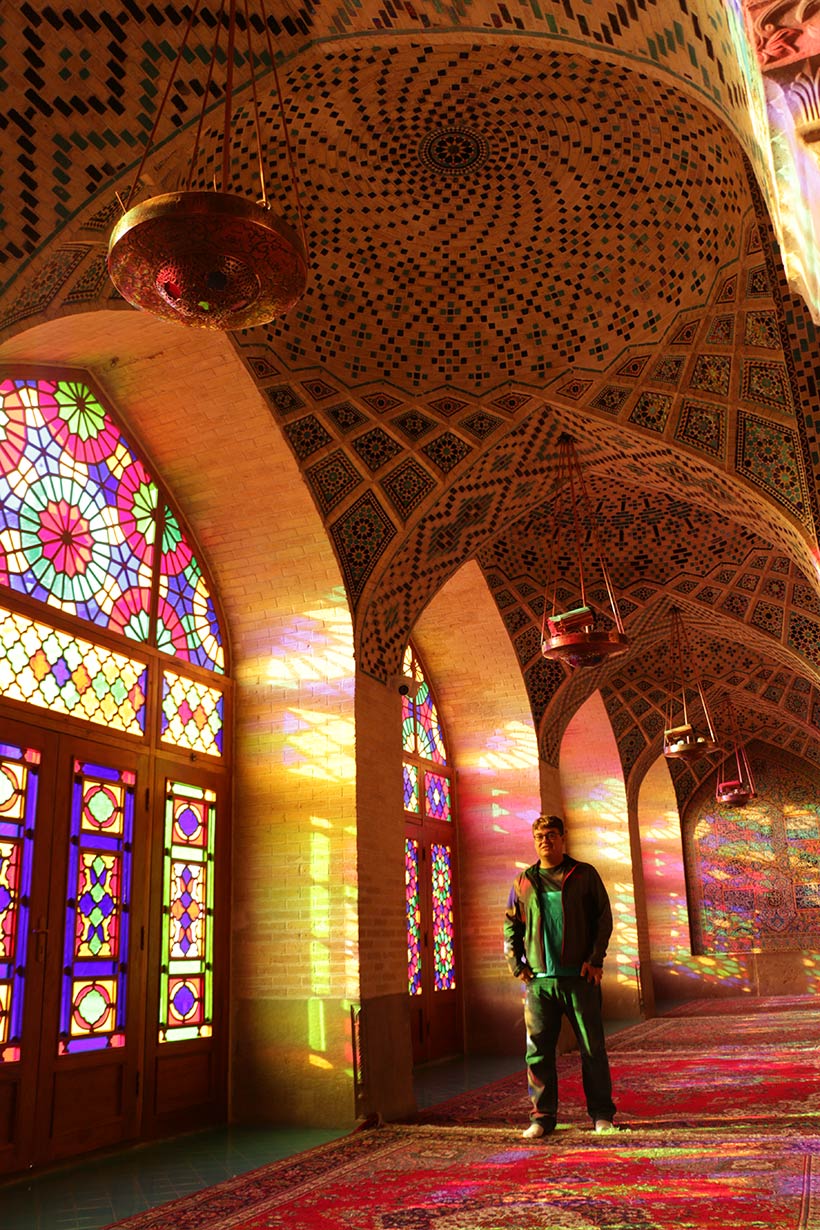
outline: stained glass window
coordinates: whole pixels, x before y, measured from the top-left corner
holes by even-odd
[[[432,897],[433,905],[433,951],[435,991],[455,989],[454,942],[454,922],[451,859],[451,852],[449,846],[434,843],[431,848]]]
[[[221,756],[223,747],[223,721],[224,699],[221,691],[169,671],[163,671],[162,699],[161,738],[177,746]]]
[[[426,771],[424,775],[425,793],[425,814],[434,820],[450,821],[450,786],[449,779],[439,774]]]
[[[410,994],[422,996],[429,991],[455,990],[456,984],[452,846],[441,842],[445,825],[452,826],[454,821],[453,789],[444,734],[430,686],[419,657],[412,646],[408,646],[403,659],[403,674],[419,685],[415,699],[403,696],[402,725],[404,804],[407,822],[406,849],[408,980]]]
[[[135,773],[77,761],[74,766],[72,796],[58,1051],[62,1055],[125,1045],[129,917],[130,911]]]
[[[159,1041],[164,1042],[211,1036],[213,1021],[213,907],[214,881],[213,869],[216,809],[215,791],[168,780],[166,787],[163,893],[164,936],[160,984]]]
[[[405,762],[403,766],[404,792],[404,808],[407,813],[419,813],[420,807],[418,789],[419,770],[417,765]]]
[[[421,914],[419,894],[419,842],[412,839],[406,839],[405,846],[406,885],[406,910],[408,953],[408,988],[410,996],[421,994]]]
[[[40,754],[35,750],[0,744],[0,1062],[19,1061],[24,1001],[27,953],[30,929],[29,908],[31,885],[33,847]]]
[[[155,483],[95,394],[81,379],[0,379],[0,584],[131,639],[154,644],[177,657],[219,672],[224,670],[222,640],[210,592],[188,542],[170,508],[160,505]],[[155,577],[159,589],[156,612],[151,605]]]
[[[414,700],[407,696],[402,697],[402,730],[404,751],[416,752],[419,756],[442,766],[447,765],[444,737],[438,711],[420,663],[414,651],[408,645],[403,662],[403,673],[416,681],[419,687]]]
[[[147,673],[145,664],[0,607],[0,693],[5,697],[137,735],[144,735]]]

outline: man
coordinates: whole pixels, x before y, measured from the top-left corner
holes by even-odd
[[[525,1013],[529,1097],[532,1103],[530,1126],[522,1133],[525,1139],[537,1139],[555,1130],[558,1100],[556,1050],[563,1015],[567,1016],[579,1043],[586,1106],[596,1132],[617,1131],[613,1124],[616,1108],[612,1100],[611,1079],[603,1029],[600,986],[605,955],[612,928],[612,915],[608,895],[598,872],[589,864],[577,861],[566,853],[563,820],[556,815],[540,816],[533,825],[533,835],[538,861],[518,876],[511,890],[505,920],[505,954],[512,973],[527,985]]]

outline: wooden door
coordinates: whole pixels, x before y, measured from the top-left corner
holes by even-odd
[[[414,1063],[420,1063],[460,1053],[463,1047],[460,983],[457,966],[455,849],[453,827],[427,822],[423,825],[406,827],[406,859],[409,982]]]
[[[228,929],[226,923],[229,902],[230,856],[225,779],[182,759],[167,758],[157,761],[153,789],[156,800],[151,896],[159,923],[152,931],[149,959],[148,1022],[145,1037],[145,1069],[146,1079],[143,1133],[151,1137],[223,1120],[226,1113],[226,1073],[228,1014]]]
[[[50,867],[42,855],[35,861],[35,841],[38,854],[51,845],[56,738],[21,724],[0,721],[0,1171],[15,1171],[29,1164],[34,1154],[36,1094],[43,991],[45,983],[48,900]]]
[[[37,1165],[138,1137],[140,1116],[141,1040],[144,1031],[147,915],[146,867],[149,836],[146,756],[64,736],[58,740],[52,846],[41,854],[51,865],[46,944],[46,984],[42,1000],[37,1089],[37,1118],[32,1162]]]
[[[137,1137],[139,1131],[141,1047],[145,1011],[146,860],[148,825],[143,791],[147,778],[147,758],[127,748],[112,748],[83,739],[55,735],[18,723],[0,721],[0,816],[0,881],[0,923],[3,927],[6,964],[0,968],[0,990],[8,1006],[0,1042],[0,1163],[6,1171],[45,1163]]]

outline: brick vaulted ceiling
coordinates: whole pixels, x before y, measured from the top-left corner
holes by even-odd
[[[354,613],[359,664],[378,678],[394,672],[413,623],[438,588],[468,559],[477,558],[517,652],[546,758],[554,761],[565,722],[593,687],[602,689],[628,774],[657,754],[663,724],[669,606],[683,609],[710,692],[733,697],[751,734],[820,762],[820,607],[817,569],[816,338],[806,310],[789,293],[756,182],[746,89],[724,4],[642,0],[623,4],[324,3],[270,5],[310,251],[310,286],[296,309],[283,321],[234,335],[235,349],[265,396],[304,473],[338,557]],[[182,36],[183,5],[118,3],[5,6],[0,19],[0,284],[0,336],[24,354],[26,331],[50,319],[97,309],[133,311],[117,297],[104,270],[108,233],[120,210],[114,192],[127,190]],[[554,506],[556,439],[566,429],[577,438],[633,648],[607,667],[570,676],[538,653],[549,545],[557,537],[569,603],[576,595],[567,528]],[[217,5],[207,5],[143,178],[145,195],[171,189],[185,164]],[[269,75],[265,80],[266,152],[277,208],[296,219]],[[231,157],[240,190],[254,196],[250,118],[239,115]],[[218,118],[204,144],[218,156]]]

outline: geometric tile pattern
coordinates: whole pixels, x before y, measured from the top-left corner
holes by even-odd
[[[746,313],[745,320],[744,341],[745,345],[773,350],[780,349],[780,335],[775,314],[770,311],[751,311]]]
[[[798,444],[796,432],[790,428],[770,422],[752,414],[741,412],[738,421],[737,454],[737,469],[777,498],[799,517],[805,519],[808,512],[807,492],[798,460]]]
[[[690,378],[690,388],[704,392],[709,392],[721,395],[728,395],[731,375],[731,361],[730,357],[714,354],[700,354],[697,359],[693,372]]]
[[[306,476],[316,496],[319,506],[323,513],[328,513],[352,490],[361,483],[361,476],[355,469],[342,450],[337,450],[317,464],[307,469]]]
[[[395,527],[372,492],[367,492],[331,525],[331,533],[343,571],[347,592],[354,606],[374,565],[396,533]]]
[[[721,107],[746,124],[742,70],[684,5],[674,6],[674,38],[605,6],[564,4],[559,28],[534,5],[512,11],[485,0],[408,11],[369,4],[337,9],[282,0],[279,46],[312,259],[308,291],[292,315],[233,338],[288,440],[332,537],[352,603],[383,569],[356,618],[359,658],[374,674],[388,670],[419,609],[465,559],[479,557],[517,652],[550,756],[561,720],[591,681],[540,658],[537,644],[547,553],[555,540],[567,596],[574,593],[565,519],[555,535],[545,507],[553,488],[556,434],[571,429],[599,471],[589,484],[624,618],[642,647],[605,671],[624,765],[640,765],[658,741],[663,702],[654,697],[662,655],[653,655],[651,613],[671,595],[735,638],[733,651],[718,647],[724,685],[746,693],[751,710],[780,704],[793,724],[820,710],[809,680],[795,674],[795,656],[810,670],[818,660],[816,587],[800,534],[777,520],[783,508],[809,529],[816,504],[812,451],[820,455],[820,422],[815,423],[817,339],[801,305],[789,299],[769,254],[771,239],[736,139],[718,117]],[[161,77],[173,61],[183,6],[110,6],[96,32],[93,5],[75,19],[64,6],[11,6],[4,23],[0,84],[10,105],[0,137],[0,267],[11,282],[0,309],[6,327],[58,310],[112,305],[101,252],[119,208],[114,197],[150,126]],[[186,99],[200,97],[209,36],[195,32],[165,137],[188,120]],[[437,135],[456,127],[475,130],[481,158],[445,173],[428,155]],[[171,141],[146,169],[154,182],[171,185],[180,160]],[[249,124],[240,115],[235,165],[255,163]],[[267,165],[284,166],[277,128],[265,136]],[[694,71],[716,110],[706,111],[684,83]],[[697,775],[676,766],[676,787],[685,792]],[[672,85],[635,73],[660,64]],[[409,20],[430,38],[399,39]],[[722,481],[737,471],[745,481],[740,492]],[[798,737],[795,726],[784,723],[783,747]],[[342,29],[354,35],[342,52],[334,44]],[[97,76],[84,68],[93,42]]]
[[[436,483],[430,474],[413,459],[407,459],[385,477],[381,484],[402,519],[406,520],[421,501],[435,489]]]
[[[720,406],[688,399],[684,403],[676,433],[676,439],[715,457],[722,457],[724,453],[725,419],[724,412]]]
[[[787,413],[792,410],[785,365],[773,361],[747,360],[742,363],[741,386],[741,397],[746,401],[775,407]]]

